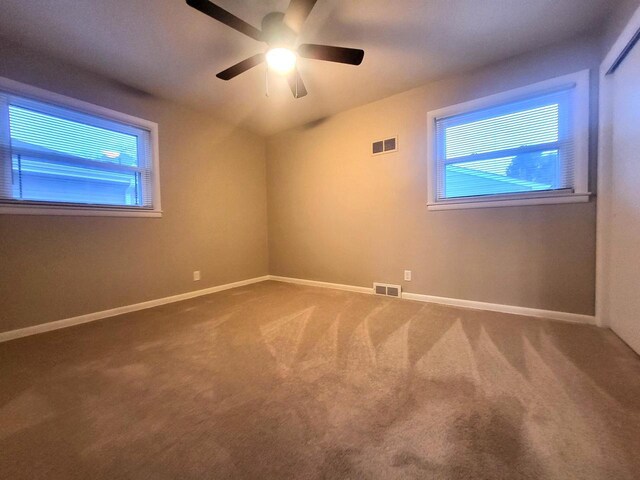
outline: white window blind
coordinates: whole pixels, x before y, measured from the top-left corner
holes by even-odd
[[[0,91],[0,203],[8,205],[64,206],[133,210],[152,210],[154,206],[154,167],[151,132],[147,128],[74,109]]]
[[[542,191],[573,190],[574,162],[570,116],[571,90],[564,90],[554,93],[465,114],[436,120],[436,131],[438,148],[437,163],[438,186],[437,200],[492,195]]]
[[[513,204],[508,202],[531,198],[543,198],[555,199],[573,197],[577,201],[588,201],[587,185],[588,139],[588,71],[572,75],[439,110],[429,114],[432,149],[428,157],[432,177],[429,196],[430,205],[469,205],[474,203],[495,206]]]

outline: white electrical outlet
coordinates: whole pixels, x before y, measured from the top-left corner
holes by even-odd
[[[411,281],[412,279],[412,272],[409,270],[405,270],[404,273],[404,280],[407,281]]]
[[[202,278],[201,277],[200,271],[194,271],[193,274],[193,279],[194,281],[198,281]]]

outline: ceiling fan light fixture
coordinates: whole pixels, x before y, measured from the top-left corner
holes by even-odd
[[[288,74],[295,68],[297,60],[297,56],[295,52],[289,49],[279,47],[270,49],[266,54],[266,60],[269,68],[282,75]]]
[[[271,12],[264,16],[261,23],[261,29],[256,28],[209,0],[186,0],[187,4],[197,10],[231,28],[253,39],[268,44],[268,50],[264,53],[259,53],[243,60],[218,73],[216,77],[226,82],[263,63],[267,63],[267,73],[271,70],[285,77],[295,98],[301,98],[307,95],[307,91],[296,65],[298,57],[308,59],[351,65],[361,65],[365,52],[360,49],[318,44],[301,44],[294,49],[302,27],[318,0],[290,0],[285,12]]]

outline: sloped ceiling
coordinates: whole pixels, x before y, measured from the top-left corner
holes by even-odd
[[[211,111],[223,119],[265,135],[309,122],[425,83],[436,78],[478,67],[564,40],[582,33],[599,31],[618,2],[611,0],[319,0],[305,26],[299,42],[320,43],[362,48],[367,52],[363,64],[357,67],[300,59],[299,68],[309,91],[309,96],[297,100],[293,98],[284,79],[269,75],[269,98],[265,94],[265,67],[258,67],[228,82],[215,78],[216,73],[241,60],[265,49],[265,45],[246,37],[187,6],[183,0],[1,0],[0,35],[146,91]],[[286,10],[289,0],[216,0],[219,5],[257,27],[266,13]]]

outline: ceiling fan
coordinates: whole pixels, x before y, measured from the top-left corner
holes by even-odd
[[[296,67],[298,57],[360,66],[364,56],[364,51],[359,49],[313,44],[301,44],[295,50],[294,45],[306,19],[318,0],[291,0],[285,13],[271,12],[262,19],[260,30],[208,0],[185,0],[188,5],[240,32],[258,41],[266,43],[268,47],[266,53],[258,53],[230,67],[216,75],[220,79],[229,80],[266,61],[269,68],[286,77],[295,98],[300,98],[306,95],[307,91]]]

